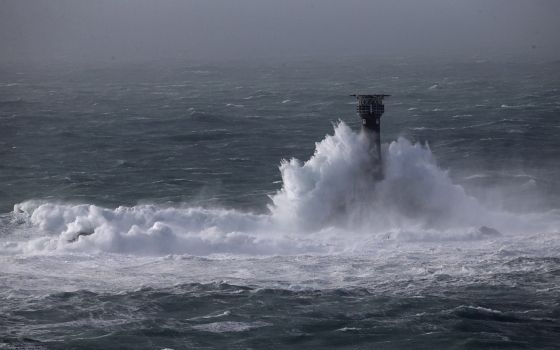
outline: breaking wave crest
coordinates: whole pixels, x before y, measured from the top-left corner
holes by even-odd
[[[225,209],[182,206],[170,207],[142,205],[112,209],[86,204],[76,205],[31,200],[16,205],[9,221],[17,228],[0,245],[2,253],[16,252],[37,253],[64,251],[107,252],[156,255],[177,254],[207,255],[224,253],[243,254],[295,254],[305,252],[323,253],[355,249],[358,240],[360,248],[373,249],[378,242],[392,240],[406,241],[479,239],[506,233],[556,230],[558,221],[552,222],[547,214],[519,216],[490,210],[468,195],[462,187],[453,183],[447,172],[439,168],[428,146],[414,144],[403,138],[383,146],[384,179],[376,182],[373,175],[377,166],[367,137],[353,131],[341,121],[334,129],[334,134],[317,143],[314,155],[304,163],[294,159],[282,162],[280,167],[283,183],[282,189],[272,196],[268,214],[257,214]]]
[[[298,160],[284,161],[280,167],[284,186],[272,199],[271,212],[280,224],[291,224],[295,227],[311,227],[316,229],[328,225],[342,226],[350,229],[376,232],[398,229],[444,229],[489,224],[484,216],[485,211],[475,199],[467,195],[461,186],[453,184],[447,173],[438,167],[429,147],[400,138],[384,149],[384,179],[379,182],[374,182],[374,172],[377,165],[366,136],[354,133],[347,125],[340,123],[335,129],[335,133],[316,145],[316,151],[311,159],[302,164]]]

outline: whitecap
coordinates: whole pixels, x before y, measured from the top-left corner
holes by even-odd
[[[90,204],[60,203],[34,199],[15,205],[12,214],[26,235],[11,235],[2,242],[0,253],[40,254],[54,252],[110,253],[165,256],[169,254],[214,255],[218,254],[261,255],[344,252],[370,248],[386,240],[419,241],[489,239],[476,231],[484,225],[505,233],[557,230],[557,220],[544,214],[532,216],[513,214],[485,207],[451,179],[446,170],[439,167],[430,147],[401,138],[382,147],[384,179],[375,182],[373,174],[378,171],[379,165],[369,139],[362,134],[354,132],[342,122],[335,126],[334,133],[317,143],[314,155],[305,162],[294,159],[281,161],[281,188],[270,196],[269,213],[259,214],[231,209],[198,207],[187,204],[170,206],[144,204],[128,207],[107,208]],[[532,189],[536,184],[529,181],[523,188]]]
[[[225,322],[215,322],[211,323],[192,326],[196,330],[209,332],[214,333],[239,332],[249,331],[253,329],[262,327],[271,326],[272,324],[263,321],[247,322],[223,321]]]

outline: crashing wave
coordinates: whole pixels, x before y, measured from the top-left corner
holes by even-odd
[[[500,232],[513,232],[517,230],[549,230],[558,227],[539,216],[521,217],[487,209],[452,181],[447,172],[438,167],[429,147],[400,138],[383,147],[384,179],[376,182],[373,175],[378,165],[372,155],[367,138],[353,131],[342,122],[335,126],[334,134],[317,143],[314,155],[304,163],[294,159],[280,163],[283,187],[272,196],[268,214],[257,214],[225,209],[182,206],[164,207],[153,205],[142,205],[112,209],[93,205],[29,201],[16,205],[12,215],[28,225],[18,225],[30,235],[26,240],[4,242],[0,249],[5,252],[100,251],[133,254],[160,255],[178,253],[201,255],[221,253],[246,254],[293,254],[305,252],[334,252],[357,246],[356,242],[366,245],[384,239],[397,239],[409,241],[435,240],[484,239],[496,237]]]

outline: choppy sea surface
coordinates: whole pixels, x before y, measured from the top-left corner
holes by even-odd
[[[560,63],[375,61],[355,60],[325,63],[300,61],[282,64],[233,63],[209,65],[171,64],[0,66],[0,349],[332,349],[558,349],[560,334]],[[382,121],[383,180],[376,182],[372,174],[378,165],[361,130],[352,93],[390,93]]]

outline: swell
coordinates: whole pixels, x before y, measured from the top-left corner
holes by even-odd
[[[244,347],[275,343],[280,348],[304,347],[332,347],[337,344],[362,344],[367,349],[374,343],[423,346],[440,344],[442,348],[472,346],[476,342],[481,347],[518,347],[524,344],[531,344],[541,348],[554,348],[559,309],[554,302],[554,294],[549,294],[549,298],[535,299],[530,291],[516,287],[505,290],[503,285],[498,288],[475,284],[458,288],[448,288],[443,295],[401,295],[372,293],[362,288],[294,291],[279,289],[260,289],[223,283],[206,284],[186,284],[168,288],[146,288],[120,293],[95,293],[81,290],[73,292],[57,293],[30,300],[1,315],[7,330],[0,330],[0,342],[21,345],[30,343],[58,348],[62,339],[66,348],[103,347],[114,348],[126,345],[136,348],[145,348],[157,338],[158,343],[176,348],[187,343],[198,347],[207,345],[208,337],[213,336],[213,344],[234,341]],[[14,338],[13,334],[27,334],[23,339]],[[465,338],[473,344],[465,344]]]
[[[34,253],[60,251],[106,252],[148,255],[182,254],[203,255],[227,253],[253,255],[296,254],[307,252],[327,253],[341,251],[356,245],[356,241],[368,242],[391,239],[411,241],[466,240],[486,239],[505,234],[540,232],[556,232],[560,222],[558,213],[511,214],[496,208],[485,207],[452,180],[447,172],[439,167],[429,147],[400,138],[383,147],[384,179],[376,183],[372,175],[378,165],[372,156],[368,140],[341,122],[335,126],[334,133],[317,143],[314,155],[305,162],[294,159],[281,161],[282,188],[272,196],[268,214],[255,214],[232,209],[193,207],[188,205],[169,207],[153,205],[140,205],[129,207],[107,208],[89,204],[78,204],[33,200],[17,204],[9,217],[3,219],[3,230],[9,231],[2,240],[0,248],[3,253]]]

